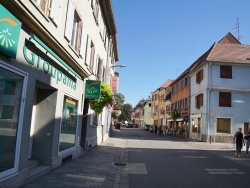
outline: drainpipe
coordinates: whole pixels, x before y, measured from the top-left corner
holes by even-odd
[[[208,143],[210,139],[210,145],[211,143],[210,127],[210,98],[211,82],[211,77],[210,72],[211,72],[210,68],[211,70],[211,63],[210,61],[208,68],[208,82],[209,80],[207,95],[208,99],[207,102],[208,100],[207,110],[208,114],[207,112],[207,120],[208,118],[207,123],[207,131],[208,137],[207,136],[207,141]]]

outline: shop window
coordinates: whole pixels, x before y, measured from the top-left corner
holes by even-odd
[[[229,92],[219,92],[219,106],[222,107],[231,107],[231,93]]]
[[[199,84],[200,84],[200,83],[203,79],[203,69],[199,71],[196,75],[196,83]]]
[[[221,118],[217,118],[217,133],[229,133],[230,135],[231,131],[231,119]]]
[[[203,107],[203,94],[200,94],[196,96],[195,99],[196,108],[199,109],[202,105]]]
[[[225,78],[232,79],[232,66],[227,66],[221,65],[220,68],[220,78]]]
[[[14,111],[15,107],[12,105],[4,105],[3,104],[2,109],[1,119],[13,119],[14,115]]]
[[[63,114],[61,126],[60,138],[60,142],[59,151],[63,151],[67,149],[71,148],[75,146],[76,135],[77,125],[77,116],[78,101],[68,96],[64,96],[63,110],[62,114]]]
[[[20,111],[21,102],[23,86],[24,77],[20,75],[1,67],[1,62],[0,65],[0,129],[1,127],[0,136],[0,174],[5,171],[15,168],[15,158],[16,152],[19,147],[17,142],[18,132],[18,123],[19,119]]]
[[[6,81],[5,83],[5,87],[4,94],[7,95],[14,95],[15,93],[16,86],[16,82],[14,81]]]

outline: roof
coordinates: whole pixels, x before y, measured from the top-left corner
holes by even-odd
[[[237,63],[246,63],[250,64],[250,45],[234,44],[222,44],[216,43],[207,58],[208,61],[224,62]]]
[[[214,62],[218,62],[239,63],[250,63],[250,45],[245,45],[241,44],[229,31],[229,33],[216,43],[215,43],[210,47],[208,51],[207,51],[201,56],[190,66],[192,71],[199,67],[207,61]]]
[[[168,79],[167,81],[160,86],[160,88],[165,88],[169,87],[169,86],[173,81],[174,80],[170,80]]]

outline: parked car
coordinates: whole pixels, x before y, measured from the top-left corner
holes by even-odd
[[[150,127],[150,125],[145,125],[144,128],[145,131],[149,131]]]
[[[126,128],[133,128],[133,124],[129,123],[126,125]]]

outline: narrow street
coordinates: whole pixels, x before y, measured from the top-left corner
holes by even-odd
[[[120,187],[138,188],[143,187],[153,188],[156,187],[191,187],[189,188],[198,187],[214,187],[212,188],[221,187],[249,187],[250,158],[245,158],[245,152],[242,153],[242,158],[235,158],[234,155],[232,144],[222,144],[195,142],[191,140],[183,138],[178,138],[174,136],[161,136],[138,129],[132,128],[122,128],[120,131],[114,130],[111,138],[105,143],[94,148],[77,159],[73,160],[28,184],[22,187],[28,188],[45,187]]]

